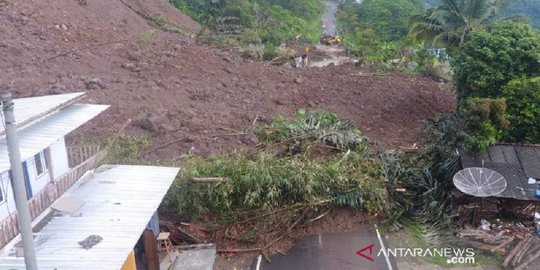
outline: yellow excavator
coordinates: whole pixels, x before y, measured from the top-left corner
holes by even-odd
[[[320,41],[321,44],[330,46],[332,45],[336,45],[341,43],[341,37],[338,35],[330,35],[326,34],[321,36]]]

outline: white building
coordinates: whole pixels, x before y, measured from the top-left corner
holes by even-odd
[[[152,265],[156,269],[162,265],[170,265],[174,254],[167,249],[165,253],[157,248],[156,238],[160,232],[157,209],[178,172],[179,168],[148,166],[103,165],[94,169],[106,153],[95,147],[66,147],[66,135],[107,109],[108,105],[76,104],[85,93],[71,94],[15,99],[14,106],[23,171],[34,236],[34,244],[39,269],[111,269],[136,270],[138,264]],[[16,209],[10,174],[10,165],[4,126],[0,125],[0,269],[24,269],[23,247],[20,239]]]
[[[85,150],[86,156],[78,155],[79,161],[69,158],[65,140],[66,135],[90,120],[109,107],[108,105],[75,104],[83,97],[84,93],[75,93],[37,97],[14,99],[14,111],[16,120],[24,178],[32,219],[40,215],[50,204],[70,187],[84,172],[94,166],[98,158],[92,156],[98,152]],[[19,233],[16,224],[16,210],[10,173],[10,165],[4,127],[0,124],[0,249]]]

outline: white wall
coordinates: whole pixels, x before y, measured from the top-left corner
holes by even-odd
[[[30,158],[31,159],[26,160],[27,168],[28,168],[29,180],[31,186],[32,192],[32,196],[34,196],[40,192],[47,184],[49,181],[49,175],[47,166],[41,175],[37,175],[37,171],[34,159],[34,157]],[[45,162],[43,159],[43,165],[45,166]]]
[[[0,174],[0,189],[2,193],[4,200],[5,201],[0,202],[0,221],[4,220],[7,216],[8,217],[10,212],[12,213],[16,211],[16,207],[14,199],[13,191],[10,180],[9,179],[9,175],[8,171],[7,171]]]
[[[45,167],[45,171],[38,177],[34,157],[26,160],[27,168],[33,196],[37,194],[47,185],[50,180],[49,175],[49,170],[52,170],[54,179],[66,173],[69,169],[67,152],[64,138],[57,141],[50,146],[52,168],[47,168],[44,158],[42,163]],[[0,204],[0,221],[9,216],[9,213],[14,213],[16,209],[12,187],[9,178],[9,172],[7,171],[0,174],[0,190],[4,198],[4,199]]]
[[[50,146],[51,158],[53,176],[55,179],[67,172],[69,170],[69,166],[67,152],[64,138],[61,138]]]

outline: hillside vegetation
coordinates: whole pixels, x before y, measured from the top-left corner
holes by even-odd
[[[315,42],[319,38],[321,31],[321,16],[324,11],[325,5],[321,0],[295,0],[291,1],[279,0],[170,0],[173,4],[194,19],[209,28],[216,34],[234,40],[241,45],[256,44],[265,44],[271,46],[277,46],[286,41],[297,37],[306,42]]]
[[[535,27],[540,28],[540,0],[502,0],[501,2],[502,6],[500,10],[500,14],[505,17],[522,16],[528,18]],[[442,1],[438,0],[422,0],[426,6],[430,7],[437,6]]]

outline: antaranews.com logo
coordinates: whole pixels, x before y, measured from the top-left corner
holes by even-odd
[[[376,251],[373,243],[372,243],[356,252],[357,255],[370,262],[375,262],[376,258],[383,257],[389,258],[390,257],[412,257],[410,258],[419,257],[442,257],[446,258],[448,264],[475,264],[475,253],[473,248],[453,248],[449,247],[437,248],[381,248]]]

